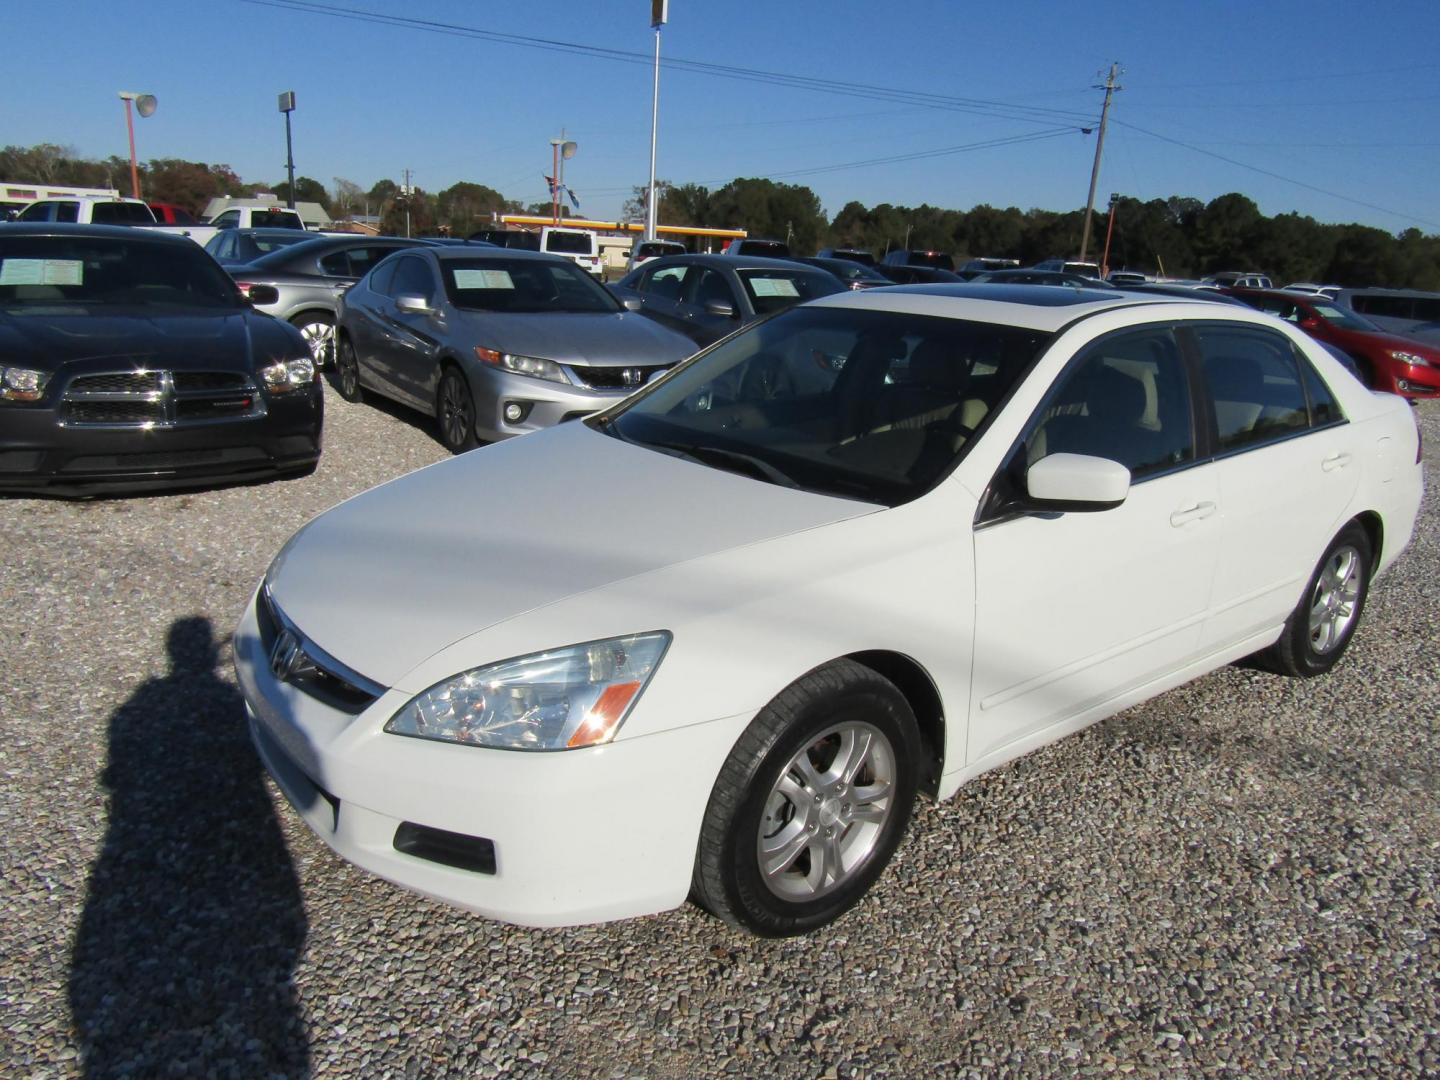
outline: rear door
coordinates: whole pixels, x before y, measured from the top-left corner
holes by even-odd
[[[684,307],[688,276],[698,272],[700,268],[687,263],[662,264],[657,261],[644,267],[635,288],[641,299],[643,312],[648,316],[673,329],[686,333],[688,324]]]
[[[1207,650],[1218,649],[1281,625],[1294,607],[1324,548],[1338,531],[1358,485],[1363,450],[1331,393],[1300,351],[1281,333],[1256,326],[1200,323],[1191,330],[1214,417],[1217,479],[1223,514],[1221,549],[1211,615],[1204,630]]]

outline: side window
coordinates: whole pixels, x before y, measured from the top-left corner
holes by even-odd
[[[215,228],[222,229],[226,229],[238,227],[240,216],[239,210],[229,210],[216,217],[211,223]]]
[[[232,233],[217,234],[217,241],[213,253],[216,257],[225,258],[234,257],[237,237]]]
[[[701,307],[712,301],[735,305],[735,299],[730,287],[721,274],[712,270],[703,270],[694,291],[692,303]]]
[[[346,251],[337,251],[326,255],[319,260],[320,269],[325,275],[337,277],[361,276],[352,273],[349,255]]]
[[[1345,419],[1343,412],[1328,387],[1307,359],[1297,351],[1296,358],[1301,370],[1303,383],[1310,406],[1312,426],[1321,427],[1340,422]]]
[[[657,298],[676,302],[680,301],[683,295],[685,277],[690,268],[686,265],[665,267],[652,271],[645,275],[640,285],[639,291]]]
[[[20,221],[31,222],[48,221],[52,219],[54,204],[49,202],[36,202],[25,208],[16,218]]]
[[[386,295],[393,295],[391,288],[397,260],[380,265],[369,279],[369,288],[377,294]]]
[[[1289,341],[1276,334],[1251,328],[1202,326],[1195,329],[1203,367],[1214,405],[1220,452],[1224,452],[1273,441],[1309,427],[1306,398],[1297,356]]]
[[[428,302],[434,298],[434,282],[430,270],[420,258],[407,257],[398,261],[389,291],[390,295],[398,297],[407,295],[424,297]]]
[[[77,223],[79,216],[79,204],[75,202],[60,202],[55,204],[55,214],[54,219],[56,222]]]
[[[393,250],[389,248],[362,248],[349,251],[349,276],[357,278],[361,277]]]
[[[1027,464],[1032,464],[1050,454],[1062,452],[1102,457],[1126,465],[1135,481],[1196,459],[1190,391],[1186,371],[1172,333],[1167,328],[1118,333],[1092,344],[1067,368],[1041,408],[1026,438]]]

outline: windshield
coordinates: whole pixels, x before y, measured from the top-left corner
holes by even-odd
[[[1379,326],[1371,321],[1335,305],[1317,302],[1311,305],[1316,313],[1328,323],[1340,329],[1375,332],[1382,330]]]
[[[235,309],[242,303],[232,279],[197,245],[191,243],[177,244],[84,236],[0,236],[0,303],[10,309],[74,304],[155,305]]]
[[[621,411],[596,421],[598,429],[632,442],[781,485],[895,506],[923,494],[961,458],[982,421],[1000,404],[1049,339],[1049,334],[1006,326],[926,316],[847,309],[797,308],[722,342],[629,402]]]
[[[832,275],[816,271],[772,269],[743,269],[738,271],[738,275],[750,298],[756,313],[763,314],[781,310],[803,301],[842,291],[846,288]]]
[[[497,257],[481,259],[442,259],[440,263],[449,300],[457,308],[492,312],[533,313],[614,313],[621,310],[619,303],[587,273],[572,263],[536,258],[529,259]]]

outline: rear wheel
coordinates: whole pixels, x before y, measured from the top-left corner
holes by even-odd
[[[714,785],[701,832],[693,880],[694,899],[720,918],[766,937],[802,934],[830,923],[859,901],[887,865],[909,821],[917,785],[920,742],[914,715],[896,687],[869,669],[850,661],[838,661],[808,673],[764,708],[742,735]]]
[[[292,323],[305,339],[317,367],[322,369],[331,365],[334,352],[335,325],[333,317],[323,312],[307,312],[292,318]]]
[[[1300,677],[1320,675],[1332,669],[1346,650],[1358,624],[1366,601],[1374,561],[1369,537],[1359,523],[1351,522],[1337,536],[1325,553],[1277,642],[1259,656],[1268,666],[1280,673]]]
[[[364,394],[360,381],[358,358],[352,342],[348,337],[342,337],[338,345],[335,376],[338,390],[344,400],[357,404],[363,400]]]
[[[441,442],[453,453],[461,453],[475,447],[478,441],[475,432],[476,410],[473,396],[467,382],[459,370],[454,367],[446,367],[442,372],[437,391],[437,403],[436,414]]]

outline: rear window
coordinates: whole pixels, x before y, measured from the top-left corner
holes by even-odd
[[[787,244],[777,241],[753,240],[743,240],[737,247],[737,253],[750,256],[785,258],[790,254]]]
[[[831,275],[801,271],[747,269],[737,272],[757,313],[762,314],[780,310],[813,298],[843,291],[845,287]]]
[[[595,252],[595,237],[591,233],[568,231],[553,231],[547,234],[545,250],[552,253],[591,255]]]
[[[251,211],[251,226],[257,228],[281,228],[299,230],[303,230],[303,223],[293,211],[276,209],[261,209]]]
[[[950,255],[943,252],[929,251],[911,251],[906,262],[910,265],[930,267],[949,271],[953,271],[954,267],[953,261]]]
[[[155,217],[146,204],[115,202],[96,202],[92,209],[92,222],[99,224],[155,224]]]

